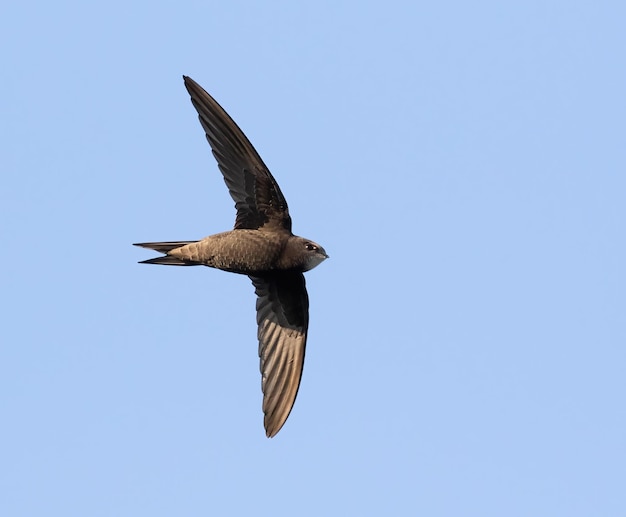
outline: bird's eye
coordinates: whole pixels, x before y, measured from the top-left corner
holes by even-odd
[[[313,245],[315,244],[307,243],[305,246],[307,250],[312,251],[317,250],[317,246]]]

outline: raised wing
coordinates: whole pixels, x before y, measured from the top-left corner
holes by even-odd
[[[274,225],[291,231],[291,219],[289,215],[287,203],[275,179],[243,132],[226,112],[204,89],[189,77],[183,76],[186,87],[191,97],[192,103],[197,111],[208,140],[233,200],[237,211],[235,229],[256,229],[268,225]]]
[[[295,401],[300,383],[304,362],[308,323],[308,297],[303,274],[298,272],[277,272],[261,277],[250,277],[255,287],[257,296],[257,315],[260,365],[262,380],[264,423],[267,436],[272,437],[278,433],[288,417]]]

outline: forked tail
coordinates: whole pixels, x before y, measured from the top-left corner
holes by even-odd
[[[171,250],[199,241],[175,241],[171,242],[161,242],[139,243],[133,245],[154,250],[166,255],[159,257],[139,262],[139,263],[148,264],[174,265],[179,266],[188,266],[199,265],[199,263],[190,261],[186,261],[167,255]]]

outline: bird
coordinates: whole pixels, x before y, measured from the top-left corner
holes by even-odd
[[[274,437],[284,425],[294,405],[302,377],[309,321],[309,301],[303,273],[312,269],[329,257],[321,245],[292,233],[292,222],[284,195],[274,177],[244,133],[212,96],[190,77],[183,75],[184,83],[230,194],[235,203],[236,215],[234,228],[196,241],[148,242],[133,244],[158,252],[163,255],[139,263],[184,266],[205,266],[248,276],[251,280],[257,297],[256,304],[257,333],[263,398],[264,427],[268,438]]]

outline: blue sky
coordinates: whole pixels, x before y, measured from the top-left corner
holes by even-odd
[[[624,5],[617,1],[438,2],[117,2],[17,2],[2,8],[1,182],[3,338],[0,347],[0,514],[10,516],[266,515],[617,516],[626,512],[625,297],[626,87]],[[268,440],[263,433],[253,290],[247,278],[204,268],[169,268],[136,264],[154,255],[130,245],[137,241],[195,239],[231,228],[236,214],[181,80],[188,74],[216,97],[247,134],[276,177],[290,205],[295,232],[321,243],[332,257],[307,275],[311,320],[304,378],[295,408],[278,437]]]

